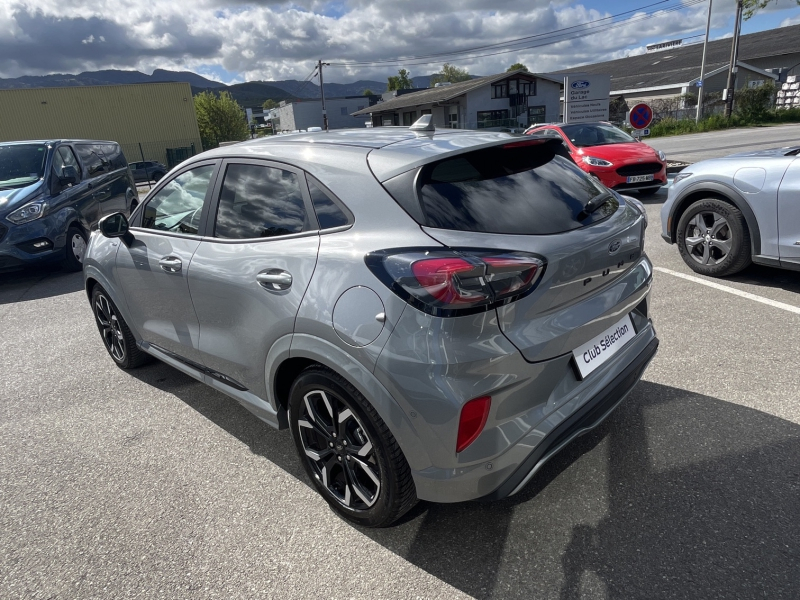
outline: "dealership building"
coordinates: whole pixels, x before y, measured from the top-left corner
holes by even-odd
[[[0,90],[0,141],[65,138],[110,140],[120,143],[129,162],[141,160],[156,160],[170,167],[203,150],[189,83],[148,83],[138,84],[21,89]]]

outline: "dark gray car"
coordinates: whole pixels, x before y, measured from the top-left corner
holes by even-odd
[[[247,142],[192,157],[159,183],[129,221],[121,214],[106,218],[90,241],[85,270],[86,288],[105,347],[119,367],[131,369],[153,356],[230,396],[275,428],[289,427],[302,462],[314,486],[340,515],[368,526],[389,525],[420,499],[442,502],[503,498],[519,492],[549,458],[575,437],[599,424],[635,386],[659,345],[648,313],[652,267],[643,250],[646,221],[640,205],[608,190],[561,156],[552,141],[488,132],[378,128],[289,135]]]
[[[140,161],[138,162],[130,163],[129,166],[136,182],[148,182],[153,181],[157,182],[170,170],[164,165],[157,161]]]
[[[119,211],[126,213],[134,208],[138,201],[134,182],[121,149],[116,142],[88,140],[45,140],[0,143],[0,270],[19,269],[29,265],[60,262],[67,270],[80,271],[89,232],[103,216]]]

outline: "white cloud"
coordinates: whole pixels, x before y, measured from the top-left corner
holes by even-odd
[[[531,45],[553,40],[552,32],[612,15],[562,0],[440,0],[432,12],[430,0],[404,0],[400,11],[397,0],[297,0],[293,2],[201,0],[187,4],[164,0],[128,4],[121,11],[118,0],[24,0],[0,4],[0,77],[57,72],[74,72],[102,68],[136,68],[149,72],[155,68],[199,70],[224,69],[234,80],[305,79],[319,58],[332,62],[364,62],[408,56],[432,55],[532,35],[551,36],[529,40]],[[447,60],[476,74],[495,73],[518,61],[539,72],[640,53],[645,41],[672,39],[705,30],[705,3],[646,19],[640,12],[619,23],[606,22],[591,35],[585,34],[551,44],[488,56],[464,56]],[[348,81],[361,78],[383,80],[400,66],[349,65],[326,70],[326,81]],[[403,63],[415,75],[435,72],[446,59],[442,57],[429,64]],[[722,23],[728,18],[715,4],[714,20]],[[734,0],[720,0],[721,6]]]

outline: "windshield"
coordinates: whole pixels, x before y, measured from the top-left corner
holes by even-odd
[[[619,205],[609,191],[568,160],[554,154],[555,147],[549,142],[547,146],[493,147],[463,154],[430,164],[422,171],[420,195],[428,226],[445,229],[491,233],[533,235],[547,235],[576,229],[592,224],[613,214]],[[595,211],[584,212],[589,200],[599,208]],[[600,202],[608,196],[610,201]]]
[[[0,145],[0,189],[7,189],[27,186],[37,181],[43,177],[48,148],[42,144],[10,144],[8,145]]]
[[[576,147],[591,147],[619,143],[628,143],[635,142],[635,139],[623,131],[611,125],[597,124],[577,125],[567,125],[560,127],[564,133]]]

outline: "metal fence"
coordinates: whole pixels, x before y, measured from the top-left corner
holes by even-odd
[[[141,142],[119,142],[122,148],[128,163],[143,161],[156,161],[162,163],[171,169],[173,167],[203,150],[199,140],[181,139]]]

